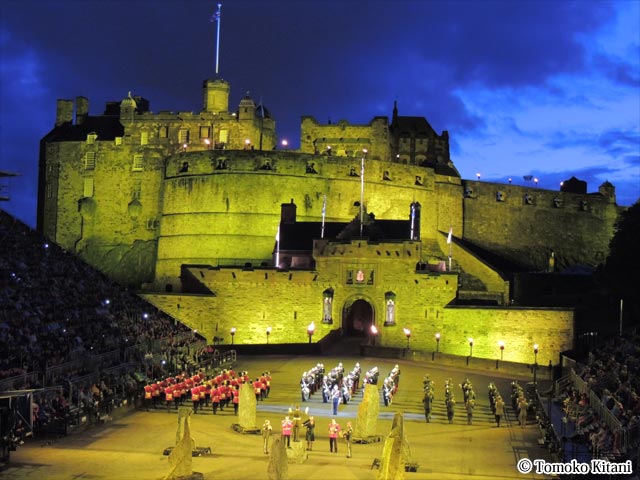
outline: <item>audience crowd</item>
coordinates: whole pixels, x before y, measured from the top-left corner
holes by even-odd
[[[212,358],[212,350],[194,348],[195,336],[190,329],[157,310],[134,293],[113,282],[75,256],[50,242],[20,221],[0,209],[0,363],[0,381],[4,379],[3,390],[34,389],[32,419],[35,428],[43,428],[75,413],[92,418],[110,414],[111,409],[135,398],[146,381]],[[62,388],[43,388],[54,385]]]
[[[590,351],[586,364],[577,363],[576,374],[584,383],[583,388],[574,383],[558,394],[558,400],[562,405],[567,420],[575,429],[571,439],[587,444],[593,455],[599,457],[604,455],[623,456],[635,450],[640,443],[640,334],[616,337]],[[607,419],[604,415],[616,418],[613,422]]]

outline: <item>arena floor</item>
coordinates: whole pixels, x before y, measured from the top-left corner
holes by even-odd
[[[381,380],[397,362],[401,370],[399,390],[390,407],[381,406],[378,430],[382,436],[388,434],[394,412],[403,412],[406,438],[412,453],[412,460],[420,465],[417,472],[406,473],[406,479],[501,479],[546,478],[540,475],[517,473],[516,462],[522,457],[550,459],[547,451],[537,445],[539,431],[536,423],[520,428],[510,408],[502,428],[496,428],[487,398],[487,385],[491,380],[495,382],[503,396],[508,397],[512,378],[422,364],[375,358],[345,357],[278,356],[265,358],[240,358],[234,369],[247,370],[251,378],[268,369],[273,377],[270,398],[258,404],[257,425],[270,418],[276,432],[289,407],[298,403],[316,417],[316,442],[307,462],[301,465],[290,464],[288,479],[375,479],[377,471],[371,468],[373,459],[381,456],[383,443],[353,444],[353,458],[346,458],[345,440],[340,440],[338,454],[329,452],[327,426],[332,417],[329,404],[323,404],[319,392],[306,403],[300,403],[299,380],[302,372],[322,361],[328,370],[341,361],[348,372],[358,360],[364,372],[378,365]],[[169,472],[168,458],[162,451],[175,443],[177,413],[161,410],[149,412],[117,409],[112,421],[49,443],[44,437],[31,439],[12,454],[9,466],[0,472],[0,479],[163,479]],[[193,470],[203,474],[205,479],[267,479],[268,456],[262,453],[261,436],[236,433],[230,428],[237,418],[230,412],[219,412],[215,416],[208,409],[192,417],[191,430],[198,447],[211,447],[213,454],[193,459]],[[473,425],[467,425],[461,390],[456,391],[457,405],[454,425],[447,422],[444,405],[444,380],[449,376],[456,386],[467,377],[472,381],[477,397]],[[422,379],[427,372],[436,383],[435,409],[432,422],[425,423],[421,401]],[[341,405],[337,419],[342,424],[355,419],[360,396],[348,405]]]

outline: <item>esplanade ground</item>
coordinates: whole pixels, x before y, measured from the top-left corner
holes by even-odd
[[[330,453],[327,428],[332,417],[329,404],[323,404],[319,391],[307,403],[300,403],[299,379],[302,372],[321,361],[328,371],[341,361],[348,372],[359,361],[363,373],[377,365],[382,380],[397,362],[401,371],[398,393],[389,407],[380,406],[378,432],[384,437],[389,433],[394,412],[403,412],[406,438],[411,450],[412,460],[420,465],[417,472],[406,473],[407,479],[501,479],[546,478],[539,475],[518,473],[516,465],[520,458],[552,460],[547,450],[538,446],[539,428],[532,420],[524,429],[520,427],[507,399],[507,421],[498,429],[489,406],[487,392],[488,382],[495,382],[502,395],[508,398],[513,377],[499,370],[494,373],[438,366],[429,363],[355,356],[287,356],[238,357],[234,370],[248,370],[250,377],[269,369],[272,375],[271,395],[258,404],[256,423],[260,426],[265,419],[270,419],[276,434],[288,409],[296,404],[316,417],[316,441],[306,464],[289,464],[288,479],[374,479],[377,473],[372,467],[373,460],[381,456],[383,443],[353,444],[353,458],[346,458],[346,445],[340,440],[338,454]],[[61,438],[35,437],[11,454],[11,463],[0,475],[1,479],[162,479],[169,473],[168,457],[162,454],[165,448],[174,445],[178,414],[163,409],[147,411],[123,407],[114,411],[113,420]],[[197,446],[211,447],[213,454],[193,458],[193,470],[203,474],[205,479],[267,479],[268,456],[263,454],[261,436],[235,433],[230,426],[237,421],[231,410],[212,415],[210,407],[192,417],[191,430]],[[422,406],[422,379],[426,373],[437,383],[432,423],[425,422]],[[459,385],[466,377],[473,383],[477,398],[473,424],[468,426]],[[452,378],[457,401],[454,424],[447,423],[444,401],[444,380]],[[337,421],[342,424],[355,419],[361,398],[360,393],[347,405],[340,405]],[[519,381],[522,385],[532,379],[521,377]]]

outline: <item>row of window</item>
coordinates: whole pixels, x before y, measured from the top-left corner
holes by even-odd
[[[181,144],[190,143],[191,137],[190,129],[186,128],[180,128],[178,131],[178,142]],[[212,127],[208,126],[201,126],[199,129],[199,139],[201,140],[210,139],[212,135]],[[158,139],[169,138],[169,126],[160,126],[158,129]],[[150,133],[147,129],[140,132],[140,145],[146,145],[149,143]],[[219,132],[219,143],[228,143],[229,133],[228,129],[221,129]],[[87,133],[86,144],[90,145],[94,145],[99,136],[94,132],[92,132],[88,134]],[[115,137],[115,145],[122,145],[122,137]]]
[[[523,204],[528,205],[535,205],[537,204],[533,195],[526,193],[522,198]],[[495,200],[498,202],[505,202],[507,198],[506,192],[501,191],[497,191],[495,194]],[[555,208],[562,208],[563,204],[563,200],[559,197],[554,197],[552,201],[552,206]],[[581,200],[579,203],[579,208],[584,211],[588,211],[589,205],[586,200]],[[471,188],[467,188],[464,193],[465,198],[477,198],[473,195],[473,191]]]
[[[89,151],[84,154],[84,170],[94,170],[96,167],[96,159],[97,157],[96,152]],[[131,170],[134,171],[143,171],[144,167],[144,158],[142,154],[134,154],[133,159]]]

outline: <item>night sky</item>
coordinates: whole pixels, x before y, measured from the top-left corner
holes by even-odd
[[[640,1],[416,1],[229,1],[222,4],[220,76],[231,83],[230,108],[235,109],[246,91],[266,105],[276,120],[279,137],[298,147],[301,115],[311,115],[323,123],[345,119],[353,123],[367,123],[376,115],[390,116],[396,99],[400,115],[425,116],[437,132],[450,131],[451,157],[464,178],[475,178],[481,172],[482,180],[525,184],[524,175],[539,177],[539,187],[558,190],[560,181],[574,176],[587,181],[591,193],[606,179],[617,187],[618,204],[630,205],[640,198]],[[0,205],[30,225],[35,226],[39,140],[54,127],[57,98],[89,97],[91,114],[102,114],[106,101],[123,99],[129,91],[149,99],[152,111],[199,111],[202,106],[202,80],[215,77],[215,23],[210,22],[217,2],[192,0],[2,0],[0,8],[0,168],[21,174],[9,182],[11,201]]]

